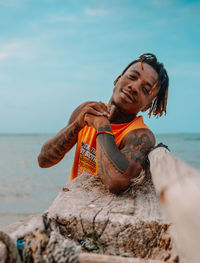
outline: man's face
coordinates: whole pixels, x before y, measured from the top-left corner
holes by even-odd
[[[158,95],[159,87],[153,88],[158,79],[158,74],[149,64],[143,63],[137,62],[128,68],[128,69],[124,74],[119,76],[115,82],[115,87],[113,91],[112,100],[116,106],[120,107],[122,110],[128,114],[136,114],[143,109],[151,104],[152,100]]]

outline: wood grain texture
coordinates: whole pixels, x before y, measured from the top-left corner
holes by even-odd
[[[170,263],[179,262],[179,258],[175,244],[173,240],[173,229],[169,220],[163,212],[160,207],[150,175],[148,174],[140,185],[131,187],[126,192],[116,195],[109,192],[102,183],[98,176],[83,175],[77,178],[63,188],[63,189],[47,211],[48,218],[64,237],[74,240],[77,244],[82,245],[82,252],[99,253],[103,253],[107,255],[128,257],[149,260],[159,260]],[[42,215],[37,215],[1,229],[10,234],[13,239],[25,236],[37,229],[44,230]]]
[[[79,256],[79,262],[82,263],[164,263],[164,261],[156,260],[147,260],[135,258],[128,258],[116,256],[112,256],[104,255],[95,254],[81,253]]]
[[[164,260],[167,262],[173,262],[178,256],[172,237],[172,229],[169,221],[160,208],[159,202],[156,196],[151,178],[148,174],[142,184],[137,187],[131,187],[128,191],[118,195],[113,194],[108,191],[97,176],[84,175],[77,178],[65,187],[63,192],[61,192],[48,210],[48,216],[53,219],[56,224],[64,235],[73,239],[82,244],[83,250],[95,253],[102,253],[112,255]]]
[[[164,148],[161,147],[156,149],[149,154],[150,168],[154,184],[161,203],[166,210],[170,218],[175,225],[179,237],[179,241],[183,252],[188,258],[188,262],[196,263],[200,263],[200,172],[191,167],[182,160],[174,155]]]

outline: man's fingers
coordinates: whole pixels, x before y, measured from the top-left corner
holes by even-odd
[[[106,105],[100,102],[94,102],[96,103],[92,103],[88,104],[86,108],[85,109],[86,113],[90,108],[92,108],[97,111],[103,114],[104,114],[108,113],[107,108],[108,107],[104,106]]]
[[[103,116],[103,112],[101,112],[91,107],[90,107],[86,110],[86,114],[84,115],[89,114],[97,116]]]
[[[99,102],[92,101],[88,103],[85,108],[85,111],[87,111],[87,108],[93,108],[97,110],[98,111],[103,113],[104,112],[108,112],[107,107],[103,102],[99,101]]]
[[[101,101],[97,104],[101,107],[102,107],[102,110],[103,108],[105,112],[108,112],[107,106],[102,102]]]
[[[94,115],[90,113],[86,113],[84,116],[84,120],[86,124],[86,125],[91,126],[92,126],[92,122],[94,122],[91,120],[97,116],[98,115]]]
[[[102,111],[100,112],[104,111],[107,111],[107,109],[106,105],[102,102],[93,102],[89,104],[88,105],[88,106],[96,109],[97,110]]]
[[[98,117],[98,116],[102,116],[106,118],[109,118],[109,113],[105,104],[101,102],[92,102],[88,104],[87,105],[82,113],[82,117],[81,118],[83,122],[84,123],[89,125],[91,121],[91,118]]]
[[[93,107],[93,108],[100,112],[106,117],[108,117],[109,113],[105,104],[101,102],[99,102],[91,106]]]
[[[80,127],[84,127],[86,124],[86,117],[85,119],[86,114],[91,115],[94,117],[101,116],[106,117],[108,120],[109,116],[109,113],[105,104],[101,102],[90,101],[83,107],[78,117],[78,120]],[[89,117],[88,120],[90,123]]]

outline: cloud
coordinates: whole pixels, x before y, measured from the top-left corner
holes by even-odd
[[[24,2],[24,0],[0,0],[0,5],[2,5],[6,7],[11,7],[9,8],[17,7],[21,6]]]
[[[68,22],[66,23],[71,22],[76,22],[78,18],[74,15],[66,15],[60,14],[57,14],[50,16],[48,20],[48,22],[52,23],[61,22],[65,22],[63,23]]]
[[[41,38],[30,38],[26,39],[22,39],[14,41],[16,42],[11,42],[4,45],[5,46],[0,47],[0,61],[2,61],[9,58],[10,59],[11,58],[30,59],[35,57],[36,56],[41,45]]]
[[[0,52],[0,60],[2,60],[8,56],[9,55],[5,52]]]
[[[86,8],[85,11],[86,15],[91,16],[104,16],[108,14],[109,13],[108,10],[104,9],[98,9]]]
[[[8,80],[9,79],[8,75],[0,73],[0,81]]]
[[[9,43],[5,45],[2,49],[2,51],[0,51],[0,60],[3,60],[7,57],[11,56],[15,50],[17,46],[17,45],[14,41],[13,43]]]
[[[174,0],[161,1],[159,0],[152,0],[150,1],[153,6],[159,8],[163,8],[170,7],[174,2]]]

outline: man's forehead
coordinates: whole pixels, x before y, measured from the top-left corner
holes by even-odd
[[[143,62],[137,62],[133,64],[128,68],[127,72],[128,71],[134,71],[132,72],[136,71],[140,74],[141,74],[145,73],[149,75],[149,77],[152,77],[154,81],[155,80],[159,79],[158,78],[158,74],[151,65],[148,64]]]

